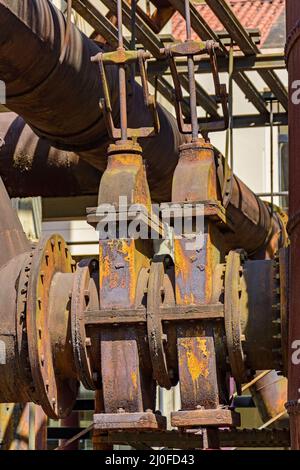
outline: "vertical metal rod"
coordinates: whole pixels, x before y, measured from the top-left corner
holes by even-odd
[[[126,72],[125,65],[119,65],[119,86],[120,108],[120,116],[121,138],[122,142],[127,140],[127,102],[126,97],[127,99],[126,92]],[[118,0],[117,5],[118,34],[118,49],[121,50],[123,49],[123,32],[122,9],[122,0]]]
[[[233,170],[234,161],[233,148],[233,82],[234,60],[234,56],[233,43],[231,43],[231,45],[229,57],[229,100],[228,104],[229,112],[229,137],[230,159],[230,165],[232,172]]]
[[[131,36],[130,49],[132,50],[136,50],[136,14],[137,0],[132,0],[131,3]],[[136,72],[136,68],[135,63],[134,61],[131,66],[131,87],[133,91],[134,85]]]
[[[198,140],[199,128],[197,114],[196,88],[194,65],[194,61],[193,56],[188,56],[188,75],[189,81],[190,103],[191,122],[192,132],[192,141]],[[185,11],[186,27],[186,31],[187,41],[191,40],[191,27],[190,4],[190,0],[185,0]]]
[[[273,214],[274,194],[274,144],[273,140],[274,136],[273,115],[273,103],[271,98],[270,105],[270,162],[271,192],[271,211]]]
[[[186,28],[186,32],[187,40],[190,40],[191,38],[191,24],[190,7],[189,0],[185,0],[185,10]]]

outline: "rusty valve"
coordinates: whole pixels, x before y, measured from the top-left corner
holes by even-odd
[[[99,62],[100,73],[103,89],[103,97],[100,101],[100,106],[105,118],[106,126],[110,137],[115,140],[127,141],[128,138],[136,140],[139,138],[149,137],[159,133],[160,127],[159,119],[154,96],[150,94],[148,84],[146,66],[146,60],[150,58],[151,54],[143,50],[134,50],[126,51],[123,44],[122,25],[122,0],[118,0],[118,47],[116,51],[105,53],[100,53],[91,58],[91,62]],[[138,62],[143,91],[145,107],[150,110],[153,120],[153,127],[131,128],[127,128],[127,100],[126,77],[126,65]],[[120,117],[120,128],[116,128],[113,118],[109,87],[106,75],[106,65],[117,65],[119,70],[119,95]]]
[[[195,41],[191,39],[191,30],[190,7],[189,0],[185,0],[186,34],[186,39],[183,43],[173,44],[161,50],[161,54],[165,56],[169,59],[170,67],[174,85],[175,93],[175,107],[178,126],[181,133],[186,134],[191,134],[193,142],[197,140],[199,132],[207,139],[208,132],[213,132],[226,130],[229,124],[228,97],[226,85],[220,83],[216,53],[219,44],[211,40],[205,42],[199,41]],[[199,128],[197,113],[196,86],[195,78],[194,61],[195,57],[206,53],[209,54],[217,102],[221,103],[223,115],[223,120],[209,123],[209,125]],[[175,57],[182,57],[186,55],[188,62],[188,69],[190,100],[190,106],[191,124],[185,124],[182,109],[182,104],[184,100],[182,92],[178,73],[176,65]]]

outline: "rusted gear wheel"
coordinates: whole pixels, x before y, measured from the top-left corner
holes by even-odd
[[[92,365],[91,348],[91,341],[86,332],[85,321],[85,313],[88,307],[98,309],[99,307],[99,300],[95,277],[96,277],[99,269],[99,264],[97,260],[93,259],[84,259],[78,264],[74,278],[72,293],[71,312],[71,323],[72,341],[75,363],[78,376],[80,380],[86,389],[95,390],[100,387],[97,381],[97,374],[94,373]]]
[[[55,338],[60,337],[60,332],[55,331],[56,322],[51,318],[53,314],[64,321],[66,314],[69,295],[68,288],[68,283],[75,268],[75,264],[63,239],[60,235],[55,234],[50,237],[43,237],[31,255],[31,264],[26,267],[30,272],[28,280],[26,307],[26,323],[28,343],[29,360],[37,401],[42,407],[47,416],[53,419],[65,418],[71,412],[77,396],[78,382],[75,377],[66,375],[56,367],[56,353],[55,349],[58,345]],[[65,364],[63,353],[60,353],[61,364],[66,370],[69,364]],[[64,292],[63,304],[57,297],[57,291]],[[53,312],[53,304],[62,306],[62,311]],[[66,282],[61,277],[64,273]],[[61,325],[57,324],[58,331]]]
[[[250,373],[245,364],[245,358],[242,346],[241,323],[240,298],[241,292],[242,262],[245,257],[245,253],[239,249],[235,251],[230,251],[226,260],[225,279],[224,312],[225,328],[228,354],[232,375],[236,383],[238,393],[241,394],[241,384],[249,382],[250,377]]]
[[[174,305],[175,301],[174,292],[172,286],[166,273],[165,263],[165,259],[158,258],[153,260],[150,269],[147,293],[147,329],[149,346],[153,372],[153,377],[161,387],[168,389],[172,388],[172,381],[169,374],[166,351],[167,341],[167,337],[164,333],[159,311],[160,307]]]

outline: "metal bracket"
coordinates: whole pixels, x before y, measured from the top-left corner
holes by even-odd
[[[220,83],[216,53],[216,49],[219,48],[219,44],[212,40],[204,42],[200,41],[195,41],[191,39],[191,30],[190,7],[189,0],[185,0],[185,9],[187,37],[185,42],[178,44],[172,45],[160,50],[161,54],[169,58],[170,68],[174,84],[175,94],[175,107],[178,125],[180,132],[184,134],[192,134],[193,140],[197,140],[199,132],[207,139],[208,133],[213,132],[227,130],[229,123],[228,98],[226,85]],[[206,125],[199,126],[197,115],[196,88],[194,65],[194,57],[205,53],[209,54],[215,90],[216,99],[218,103],[221,103],[223,115],[223,120],[213,121]],[[187,125],[184,121],[184,116],[182,110],[182,105],[184,101],[176,65],[175,57],[181,57],[186,56],[188,60],[188,71],[189,81],[190,101],[191,123]]]
[[[187,125],[184,121],[184,115],[182,109],[182,105],[184,101],[179,76],[176,65],[175,57],[182,56],[193,57],[197,55],[208,53],[210,57],[211,68],[214,82],[216,99],[218,103],[221,103],[223,115],[223,120],[214,121],[204,126],[203,124],[199,131],[205,138],[209,132],[223,131],[227,129],[229,124],[228,97],[226,85],[220,83],[218,67],[216,55],[216,48],[220,46],[213,41],[208,41],[204,43],[197,41],[188,40],[183,43],[172,45],[167,48],[161,50],[161,54],[166,55],[169,59],[171,74],[173,79],[175,95],[175,107],[178,126],[181,133],[186,134],[192,134],[193,123]],[[195,87],[195,81],[193,84],[190,79],[190,89]],[[197,106],[196,101],[193,106]]]
[[[119,46],[116,51],[105,53],[100,53],[91,58],[91,62],[99,62],[100,76],[102,81],[103,93],[104,97],[100,99],[100,107],[103,112],[109,136],[115,140],[126,141],[128,138],[136,140],[140,138],[150,137],[158,133],[160,129],[159,117],[157,112],[155,95],[150,95],[147,76],[146,62],[152,55],[144,50],[134,50],[126,51],[123,44],[122,25],[122,0],[118,0],[118,30]],[[138,63],[144,96],[144,101],[146,108],[152,113],[153,127],[127,128],[127,99],[126,76],[126,65]],[[115,126],[108,82],[106,74],[106,65],[117,65],[119,70],[119,95],[120,117],[120,129]]]

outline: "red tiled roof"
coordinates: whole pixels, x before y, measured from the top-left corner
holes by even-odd
[[[233,10],[235,14],[245,28],[250,29],[259,29],[261,37],[261,46],[264,44],[272,28],[283,13],[285,8],[285,0],[226,0]],[[212,11],[207,5],[203,4],[204,5],[196,5],[197,10],[198,10],[203,18],[214,31],[224,31],[224,27]],[[173,16],[172,23],[172,30],[173,34],[176,39],[184,40],[186,36],[185,27],[185,23],[179,13],[178,13]],[[194,35],[194,39],[198,36]]]

